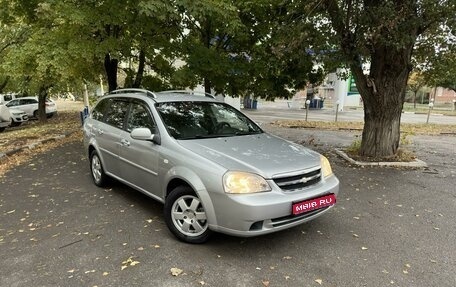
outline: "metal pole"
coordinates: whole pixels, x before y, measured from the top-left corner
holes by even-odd
[[[429,123],[430,115],[432,109],[434,104],[433,103],[431,99],[431,102],[429,104],[429,108],[427,116],[426,124],[427,124]]]
[[[308,117],[308,111],[310,107],[310,100],[306,100],[305,104],[306,102],[306,115],[305,120],[307,123]]]
[[[84,106],[87,107],[89,106],[88,91],[87,84],[84,84]]]
[[[339,104],[340,103],[337,103],[336,108],[335,122],[337,122],[338,118]]]

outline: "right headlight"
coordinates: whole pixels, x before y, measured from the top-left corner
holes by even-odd
[[[232,171],[228,171],[223,177],[223,183],[224,189],[226,193],[237,194],[243,194],[263,192],[267,191],[271,191],[271,188],[264,178],[256,174],[246,172]]]
[[[321,171],[324,178],[328,177],[333,174],[331,166],[328,159],[325,156],[321,155]]]

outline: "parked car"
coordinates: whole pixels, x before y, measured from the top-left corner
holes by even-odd
[[[214,97],[174,91],[154,93],[145,90],[131,89],[122,89],[110,93],[99,100],[84,124],[84,147],[90,162],[91,176],[95,185],[103,186],[112,178],[122,182],[164,204],[164,218],[168,228],[180,240],[191,243],[204,243],[213,231],[239,236],[256,236],[289,228],[319,217],[335,205],[339,189],[339,181],[333,173],[328,159],[317,152],[267,133],[245,115],[228,104],[216,101]]]
[[[11,126],[14,127],[18,126],[25,122],[27,122],[29,117],[28,117],[27,113],[21,110],[13,108],[9,108],[11,116]]]
[[[6,127],[10,126],[11,122],[11,114],[9,108],[7,107],[1,103],[0,104],[0,132],[3,132],[6,128]]]
[[[39,118],[38,117],[38,98],[36,97],[20,97],[22,98],[17,98],[10,101],[6,103],[6,106],[12,108],[12,107],[25,111],[29,117]],[[47,117],[51,117],[57,113],[57,108],[55,103],[51,100],[50,99],[46,99],[45,105],[46,113]]]
[[[0,104],[0,132],[2,132],[9,126],[13,127],[21,125],[23,123],[28,121],[28,115],[24,112],[20,110],[12,108],[9,108],[1,103]]]

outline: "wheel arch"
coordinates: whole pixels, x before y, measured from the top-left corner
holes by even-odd
[[[165,182],[167,182],[165,186],[164,193],[164,199],[166,200],[170,192],[174,189],[179,186],[186,186],[192,189],[201,200],[205,210],[209,222],[209,226],[216,225],[217,221],[215,212],[211,197],[209,196],[208,191],[206,187],[200,177],[193,171],[187,168],[183,167],[175,167],[169,171],[165,177]]]

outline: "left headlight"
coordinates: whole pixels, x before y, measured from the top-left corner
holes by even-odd
[[[224,189],[226,193],[237,194],[244,194],[271,191],[271,188],[264,178],[256,174],[244,172],[232,171],[228,171],[223,177],[223,183]]]
[[[331,166],[328,159],[324,156],[322,154],[320,158],[321,160],[321,171],[324,178],[328,177],[333,174]]]

